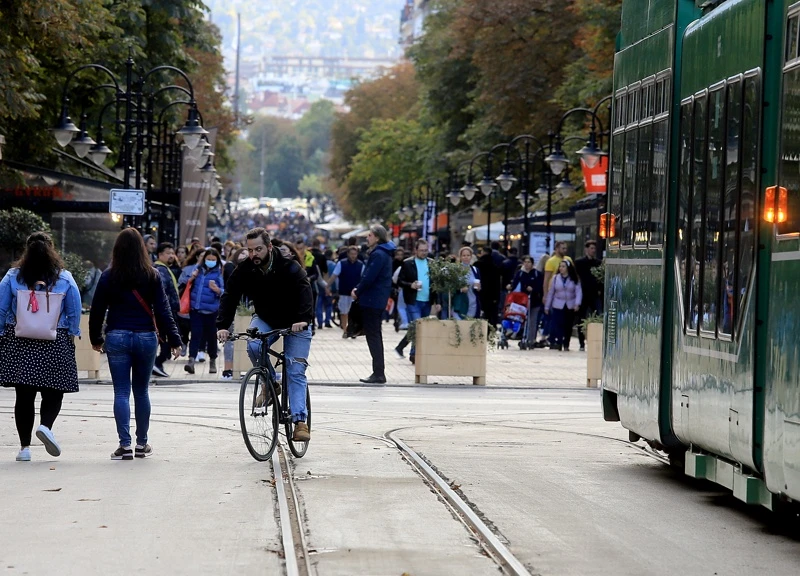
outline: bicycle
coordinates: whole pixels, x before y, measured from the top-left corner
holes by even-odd
[[[288,373],[285,367],[287,361],[283,352],[276,352],[271,349],[269,340],[274,337],[284,337],[292,333],[291,329],[280,329],[262,333],[253,328],[244,332],[231,334],[229,340],[236,340],[242,338],[261,340],[261,351],[258,365],[248,371],[241,384],[239,400],[239,411],[241,428],[245,444],[252,457],[258,461],[265,461],[270,459],[277,444],[280,426],[283,424],[290,451],[296,458],[303,458],[308,448],[308,442],[297,442],[292,439],[294,430],[288,396]],[[276,360],[275,369],[283,365],[281,382],[279,385],[268,367],[272,355]],[[311,411],[310,392],[306,389],[306,423],[311,431]],[[294,359],[303,362],[308,366],[306,359]],[[280,399],[278,395],[276,387],[280,387]]]

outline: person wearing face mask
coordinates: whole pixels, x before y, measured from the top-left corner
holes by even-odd
[[[189,360],[184,369],[191,374],[195,372],[194,363],[198,352],[207,347],[209,359],[209,374],[217,373],[216,360],[218,351],[216,340],[216,320],[222,294],[224,290],[224,282],[220,262],[221,258],[218,251],[212,247],[205,252],[205,256],[192,273],[193,282],[191,288],[191,308],[190,312],[191,332]]]

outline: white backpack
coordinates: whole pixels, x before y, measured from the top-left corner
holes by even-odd
[[[17,289],[15,337],[22,338],[56,341],[58,323],[60,318],[65,294],[61,293],[52,293],[50,287],[46,287],[46,291],[41,291],[25,289]],[[34,286],[46,286],[45,282],[39,281]]]

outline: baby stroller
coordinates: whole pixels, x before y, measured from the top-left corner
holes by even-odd
[[[529,302],[529,297],[526,293],[520,292],[509,292],[505,301],[503,310],[502,329],[499,336],[498,347],[502,349],[508,349],[508,339],[517,339],[521,340],[521,344],[526,341],[527,330],[528,326]]]

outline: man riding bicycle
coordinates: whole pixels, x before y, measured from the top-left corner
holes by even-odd
[[[312,290],[304,269],[294,260],[283,257],[280,252],[272,247],[268,232],[263,228],[254,228],[246,233],[246,242],[249,258],[239,264],[230,276],[221,299],[217,321],[218,337],[222,342],[229,338],[228,329],[232,324],[237,307],[243,296],[253,303],[255,311],[250,327],[262,332],[291,328],[292,334],[285,336],[284,341],[289,400],[294,426],[293,441],[306,442],[310,440],[310,432],[306,421],[307,417],[306,404],[307,382],[305,372],[311,341],[310,324],[313,320]],[[248,343],[248,355],[255,366],[259,363],[261,341],[253,340]],[[270,364],[270,371],[274,376],[274,370]]]

